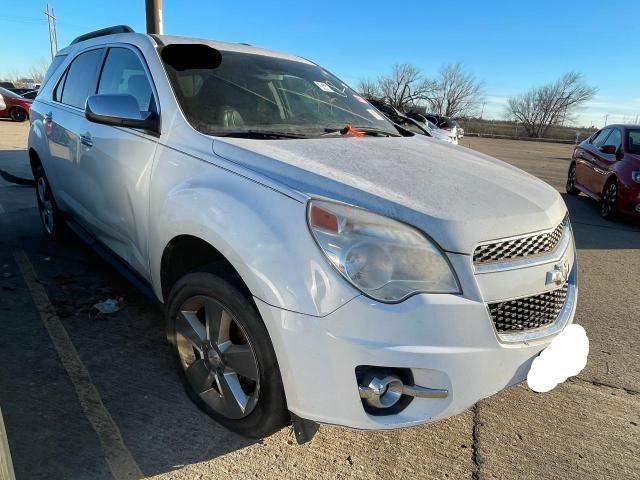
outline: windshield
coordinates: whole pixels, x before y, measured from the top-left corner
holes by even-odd
[[[0,87],[0,95],[3,95],[4,97],[16,99],[21,99],[22,97],[15,93],[2,87]]]
[[[640,154],[640,129],[632,129],[628,131],[628,148],[629,152],[636,154]]]
[[[221,64],[215,68],[190,68],[183,66],[178,70],[165,61],[165,66],[182,110],[193,127],[206,134],[221,136],[245,132],[280,132],[302,137],[312,137],[343,128],[348,124],[356,127],[379,130],[394,135],[399,134],[390,122],[370,104],[337,78],[322,68],[312,64],[268,56],[236,52],[221,51]]]

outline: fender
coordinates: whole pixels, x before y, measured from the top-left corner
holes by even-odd
[[[171,240],[180,235],[189,235],[202,239],[214,247],[231,263],[255,297],[272,306],[313,316],[325,316],[358,295],[358,291],[347,283],[330,264],[313,240],[306,223],[306,204],[290,197],[272,188],[223,168],[172,149],[160,147],[151,182],[150,213],[150,258],[152,281],[156,295],[161,299],[160,271],[163,252]]]

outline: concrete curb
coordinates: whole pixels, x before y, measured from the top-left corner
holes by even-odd
[[[573,140],[571,140],[548,138],[536,138],[524,137],[518,136],[518,137],[506,135],[494,134],[486,134],[470,132],[469,133],[465,132],[465,137],[474,137],[495,139],[502,140],[513,140],[533,142],[567,144],[574,145],[577,143]]]
[[[6,431],[3,420],[1,409],[0,410],[0,480],[15,480],[15,475],[11,458]]]

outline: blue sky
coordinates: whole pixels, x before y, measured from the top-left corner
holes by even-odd
[[[609,121],[633,121],[640,112],[640,60],[640,28],[637,24],[638,0],[598,2],[589,0],[573,1],[554,0],[494,2],[458,0],[449,2],[410,0],[403,2],[312,2],[284,0],[164,0],[164,33],[242,42],[297,54],[315,60],[355,87],[359,78],[385,74],[394,63],[409,62],[421,68],[426,75],[433,75],[442,64],[460,61],[485,83],[486,98],[485,117],[501,118],[505,98],[539,84],[554,80],[566,71],[575,70],[583,73],[587,82],[599,88],[599,94],[579,114],[579,124],[603,125],[605,113],[610,115]],[[0,77],[15,72],[26,72],[29,66],[50,59],[47,25],[44,15],[45,2],[26,0],[2,0],[0,12]],[[60,49],[81,33],[115,24],[128,24],[138,31],[145,30],[144,0],[120,0],[94,1],[50,0],[58,18],[58,35]]]

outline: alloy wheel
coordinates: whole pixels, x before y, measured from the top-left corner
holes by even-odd
[[[12,120],[17,122],[21,122],[25,121],[27,116],[25,111],[19,108],[14,108],[11,112],[10,116]]]
[[[54,222],[54,214],[52,201],[51,201],[46,180],[42,176],[38,178],[37,185],[37,193],[39,210],[41,219],[46,232],[50,235],[52,235],[55,227]]]
[[[230,419],[240,419],[249,415],[256,406],[260,394],[259,368],[254,349],[243,326],[226,307],[212,297],[204,296],[195,296],[186,300],[180,308],[175,322],[176,340],[179,357],[189,385],[212,410]]]
[[[604,192],[603,192],[601,208],[601,213],[603,217],[608,217],[612,215],[615,211],[617,196],[617,186],[615,182],[612,182],[607,185]]]
[[[567,192],[573,191],[575,187],[576,181],[576,170],[575,166],[572,166],[569,171],[566,187]]]

